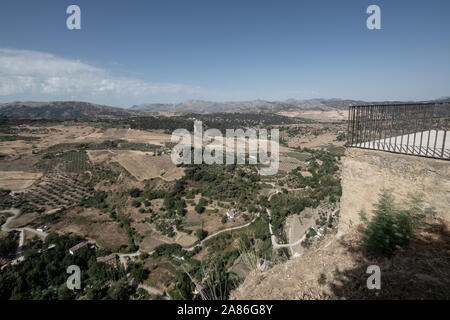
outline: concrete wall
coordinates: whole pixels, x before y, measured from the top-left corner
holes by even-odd
[[[353,148],[347,148],[346,155],[343,162],[342,179],[342,192],[339,231],[340,235],[347,232],[351,227],[360,223],[358,212],[362,209],[369,215],[373,208],[373,204],[377,202],[379,191],[383,188],[391,188],[398,204],[407,198],[408,193],[421,193],[426,205],[435,207],[438,215],[450,221],[450,161],[432,159],[408,155],[395,154],[386,152]]]

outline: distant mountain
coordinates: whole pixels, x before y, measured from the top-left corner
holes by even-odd
[[[188,100],[182,103],[166,104],[144,104],[131,106],[130,110],[162,111],[190,113],[247,112],[247,113],[264,112],[273,112],[271,113],[311,110],[324,111],[337,110],[345,110],[352,105],[377,104],[416,102],[414,101],[385,101],[371,102],[359,100],[343,99],[331,98],[333,99],[315,99],[299,100],[291,99],[284,101],[268,101],[262,100],[244,101],[218,102],[198,100]],[[440,102],[443,101],[450,101],[449,97],[443,97],[432,101]]]
[[[369,102],[358,100],[326,99],[316,99],[300,100],[290,99],[285,101],[268,101],[262,100],[244,101],[222,102],[217,102],[197,100],[189,100],[181,103],[169,104],[145,104],[132,106],[130,110],[164,111],[177,112],[200,113],[235,112],[246,112],[250,113],[259,112],[272,112],[270,113],[310,110],[327,111],[338,109],[342,110],[346,109],[349,105],[366,104],[371,104]]]
[[[289,111],[303,109],[315,109],[319,110],[328,108],[329,107],[318,100],[291,100],[293,99],[282,102],[275,102],[262,100],[244,101],[219,102],[196,100],[189,100],[181,103],[169,104],[151,104],[135,105],[129,109],[134,110],[163,111],[195,113],[212,113],[235,112],[246,112],[250,113],[259,112],[270,112]]]
[[[100,117],[121,117],[158,114],[160,112],[205,114],[218,113],[286,113],[292,112],[298,114],[309,111],[336,111],[341,114],[351,105],[377,104],[396,103],[405,103],[405,101],[393,101],[369,102],[360,100],[340,99],[316,99],[300,100],[290,99],[285,101],[268,101],[262,100],[242,101],[220,102],[197,100],[188,100],[182,103],[166,104],[149,104],[135,105],[128,109],[95,104],[86,102],[68,101],[42,102],[13,102],[0,104],[0,116],[4,116],[18,118],[77,118]],[[431,101],[441,102],[450,101],[450,97],[444,97]]]
[[[91,117],[120,116],[128,116],[141,114],[140,112],[121,108],[107,106],[84,102],[70,101],[57,101],[53,102],[15,102],[0,104],[0,116],[3,116],[17,118],[84,118]]]

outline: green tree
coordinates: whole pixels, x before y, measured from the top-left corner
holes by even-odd
[[[66,283],[63,283],[58,289],[58,300],[70,300],[74,299],[75,295],[73,291],[67,288],[67,287]]]
[[[412,234],[416,229],[422,225],[426,217],[435,215],[435,210],[432,208],[423,209],[423,202],[419,197],[410,195],[406,204],[406,209],[400,208],[395,202],[395,200],[390,190],[382,190],[379,196],[378,202],[374,205],[373,215],[369,220],[363,210],[359,211],[362,220],[365,225],[360,231],[363,237],[363,244],[369,252],[377,256],[384,257],[391,257],[399,247],[407,245]]]
[[[184,271],[178,270],[176,274],[175,279],[176,284],[174,289],[170,292],[170,295],[173,300],[190,300],[192,297],[193,284],[189,277]]]
[[[128,279],[124,278],[115,283],[108,289],[107,293],[107,297],[112,300],[128,300],[130,296],[133,292],[134,291],[132,287],[128,283]]]
[[[203,240],[207,236],[208,232],[202,229],[197,229],[195,233],[195,234],[199,240]]]
[[[5,238],[0,239],[0,257],[5,258],[7,258],[16,251],[17,244],[14,233],[10,232]]]
[[[204,212],[205,211],[205,207],[198,205],[195,206],[195,211],[200,214]]]

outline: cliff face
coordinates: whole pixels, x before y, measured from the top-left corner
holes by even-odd
[[[366,255],[364,250],[361,246],[361,236],[356,230],[352,230],[338,238],[333,234],[329,234],[316,246],[309,249],[301,256],[278,265],[264,273],[257,270],[252,271],[241,285],[231,293],[230,299],[383,299],[450,299],[450,223],[442,219],[437,219],[418,229],[407,247],[400,251],[391,259],[379,259]],[[371,265],[376,265],[380,267],[382,273],[381,280],[381,290],[368,290],[367,285],[367,268]]]
[[[342,192],[339,230],[340,234],[346,233],[354,226],[361,222],[358,213],[362,208],[369,216],[373,208],[373,204],[377,202],[379,193],[382,188],[391,189],[395,198],[399,202],[407,198],[408,193],[422,194],[425,206],[432,206],[436,209],[438,216],[450,221],[450,162],[442,160],[406,155],[402,155],[379,151],[348,148],[343,162],[342,177]]]
[[[265,273],[255,269],[248,275],[243,283],[231,293],[230,299],[450,299],[450,162],[413,156],[401,155],[378,151],[358,149],[348,149],[343,163],[342,182],[343,192],[340,215],[339,234],[329,234],[316,246],[307,250],[299,257],[277,265]],[[399,251],[392,259],[379,260],[367,254],[361,243],[361,235],[357,230],[357,226],[360,222],[358,211],[363,208],[369,215],[373,204],[377,202],[379,191],[383,188],[391,188],[395,197],[398,202],[405,200],[409,192],[422,194],[426,206],[434,206],[440,218],[429,222],[423,227],[416,231],[408,246]],[[368,276],[366,272],[368,265],[378,265],[382,271],[382,288],[377,292],[367,289],[366,282]]]

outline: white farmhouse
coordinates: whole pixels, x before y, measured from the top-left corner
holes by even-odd
[[[226,212],[228,219],[232,220],[233,219],[238,215],[239,211],[236,209],[232,209],[230,210],[229,210]]]

